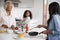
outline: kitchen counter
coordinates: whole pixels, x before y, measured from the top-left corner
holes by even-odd
[[[6,33],[7,32],[3,33],[0,33],[0,40],[46,40],[47,36],[46,34],[41,34],[43,33],[36,35],[38,36],[29,36],[28,33],[26,33],[24,32],[25,37],[23,38],[22,39],[17,37],[17,34],[13,33],[14,32],[10,33],[12,32]],[[46,30],[46,29],[42,27],[40,28],[35,28],[29,31],[30,32],[35,31],[39,33],[42,31]],[[21,32],[21,31],[20,30],[20,32]]]
[[[7,33],[0,33],[0,40],[46,40],[47,35],[45,34],[40,34],[39,36],[39,34],[36,36],[30,36],[27,34],[25,34],[25,37],[21,39],[22,38],[18,38],[16,34],[12,33],[13,34]]]
[[[0,33],[0,40],[15,40],[13,38],[13,34],[5,33]]]
[[[46,40],[46,37],[48,37],[44,34],[39,34],[41,35],[33,36],[26,35],[25,38],[22,39],[18,38],[15,40]]]

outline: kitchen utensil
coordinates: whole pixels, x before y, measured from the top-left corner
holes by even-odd
[[[28,34],[31,36],[37,36],[38,34],[38,32],[29,32]]]

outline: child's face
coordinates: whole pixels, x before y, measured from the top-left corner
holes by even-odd
[[[28,12],[27,11],[26,16],[30,16],[30,13]]]

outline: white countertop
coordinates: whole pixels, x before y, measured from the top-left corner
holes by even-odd
[[[14,40],[13,37],[13,35],[12,34],[4,33],[0,33],[0,40]]]
[[[46,35],[42,34],[36,36],[32,36],[26,35],[25,38],[21,39],[19,38],[15,40],[46,40]],[[44,36],[44,37],[43,38],[43,36]]]
[[[38,35],[33,37],[34,36],[28,36],[30,35],[26,34],[25,38],[22,39],[15,36],[17,35],[14,34],[4,33],[0,33],[0,40],[46,40],[47,35],[43,34]]]
[[[0,40],[46,40],[47,36],[46,34],[41,34],[43,33],[36,35],[38,36],[29,36],[26,32],[25,34],[24,32],[25,36],[23,39],[16,37],[18,36],[14,33],[0,33]],[[39,32],[43,31],[44,30],[42,29],[47,30],[43,28],[36,28],[30,31],[35,31]]]

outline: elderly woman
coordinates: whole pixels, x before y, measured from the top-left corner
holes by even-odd
[[[12,11],[11,11],[13,7],[12,2],[8,1],[10,2],[6,2],[4,6],[4,12],[3,10],[0,14],[0,26],[1,26],[5,28],[10,28],[14,29],[16,27],[16,23],[15,18],[12,14]]]

